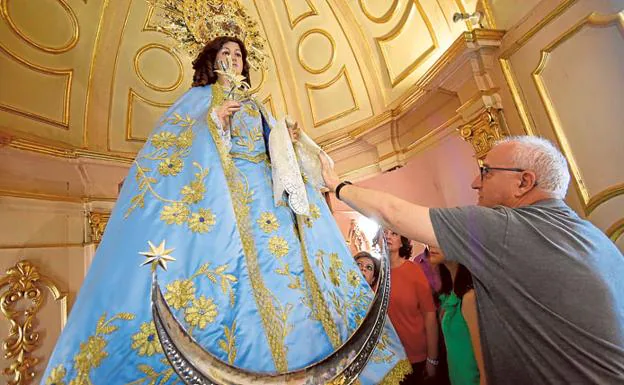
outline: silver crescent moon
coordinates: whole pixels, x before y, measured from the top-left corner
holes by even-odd
[[[186,331],[183,326],[175,317],[165,300],[158,283],[156,271],[152,276],[151,302],[153,318],[158,336],[164,352],[173,369],[184,383],[190,385],[238,385],[249,384],[272,385],[305,385],[336,384],[345,385],[352,384],[364,368],[375,348],[384,328],[390,293],[390,270],[385,250],[385,245],[382,245],[381,264],[378,289],[364,320],[348,340],[330,355],[318,362],[304,368],[284,373],[263,373],[253,372],[233,366],[219,359],[204,349]]]

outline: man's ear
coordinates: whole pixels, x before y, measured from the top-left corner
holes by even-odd
[[[519,195],[523,195],[527,193],[533,189],[537,185],[537,181],[535,173],[531,171],[526,171],[521,174],[521,176],[518,188]]]

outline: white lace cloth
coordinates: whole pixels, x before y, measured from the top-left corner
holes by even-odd
[[[288,193],[288,202],[290,207],[296,214],[303,215],[309,215],[309,203],[302,175],[291,139],[284,118],[272,125],[269,137],[269,150],[272,167],[274,201],[277,206],[285,191]]]

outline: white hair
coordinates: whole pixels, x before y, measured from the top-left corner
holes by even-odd
[[[494,146],[504,143],[513,143],[517,145],[512,155],[513,167],[516,167],[532,171],[536,174],[536,178],[539,188],[544,191],[552,194],[559,199],[563,199],[567,193],[570,177],[566,158],[549,140],[535,136],[510,136],[502,139],[496,142]]]

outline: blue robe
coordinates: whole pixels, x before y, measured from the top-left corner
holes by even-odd
[[[224,102],[221,86],[192,87],[165,114],[134,162],[72,311],[49,362],[43,384],[172,384],[180,382],[163,354],[151,317],[150,304],[151,265],[140,266],[158,246],[176,260],[167,262],[167,271],[159,270],[159,280],[166,300],[186,329],[203,347],[217,357],[238,367],[257,372],[282,372],[305,367],[326,357],[349,338],[365,315],[374,294],[361,276],[321,193],[306,183],[310,209],[309,216],[295,215],[284,198],[277,206],[273,199],[271,164],[267,149],[269,131],[275,120],[256,102],[248,100],[232,119],[231,138],[222,136],[210,115],[211,108]],[[362,384],[396,383],[411,369],[393,327],[387,322],[386,330],[369,364],[360,377]]]

